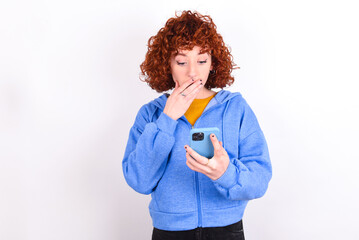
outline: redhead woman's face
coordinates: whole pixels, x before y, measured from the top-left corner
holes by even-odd
[[[196,46],[191,50],[180,50],[176,56],[171,56],[171,67],[172,79],[178,81],[180,86],[185,82],[191,79],[198,80],[202,79],[203,86],[207,81],[210,70],[212,70],[212,65],[211,56],[207,53],[200,53],[201,47]]]

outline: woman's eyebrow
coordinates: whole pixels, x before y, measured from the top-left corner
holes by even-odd
[[[175,56],[183,56],[187,57],[187,55],[183,53],[179,53]],[[206,54],[206,52],[202,52],[204,53],[199,52],[197,55],[201,55]]]

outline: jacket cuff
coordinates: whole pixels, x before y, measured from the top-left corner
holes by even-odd
[[[213,180],[213,182],[218,184],[222,187],[228,189],[229,189],[235,185],[236,183],[236,169],[235,165],[231,162],[229,162],[227,169],[221,177],[216,180]]]
[[[168,133],[169,135],[173,135],[174,133],[178,122],[170,117],[166,114],[162,112],[159,117],[156,121],[157,128],[164,132]]]

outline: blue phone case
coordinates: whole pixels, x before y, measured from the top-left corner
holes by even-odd
[[[190,130],[190,147],[196,151],[199,154],[203,156],[208,158],[212,158],[214,155],[214,150],[212,142],[210,138],[210,136],[213,132],[216,136],[219,142],[220,140],[220,132],[218,128],[217,127],[213,127],[211,128],[195,128]]]

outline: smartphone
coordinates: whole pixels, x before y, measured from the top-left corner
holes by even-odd
[[[203,156],[208,158],[212,158],[214,155],[214,150],[212,142],[210,138],[210,134],[215,134],[218,140],[220,141],[219,136],[220,138],[220,132],[218,128],[217,127],[213,127],[211,128],[195,128],[191,129],[190,134],[190,147],[193,149],[199,154]]]

